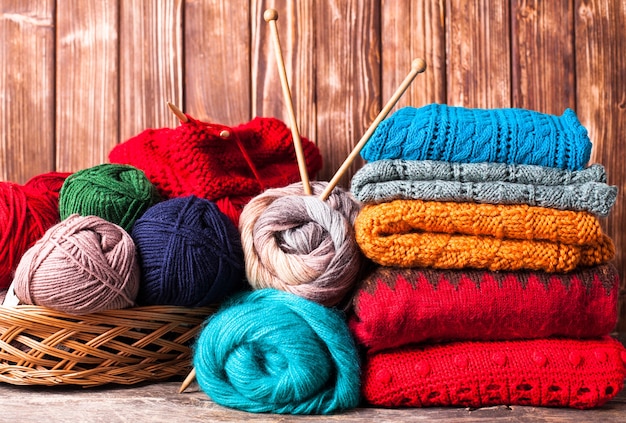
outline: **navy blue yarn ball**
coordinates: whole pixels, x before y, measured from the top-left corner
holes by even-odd
[[[211,201],[193,196],[170,199],[152,206],[135,222],[131,235],[135,242],[142,275],[137,301],[139,305],[169,305],[191,307],[200,307],[216,303],[244,286],[245,270],[243,254],[239,232],[230,219]]]

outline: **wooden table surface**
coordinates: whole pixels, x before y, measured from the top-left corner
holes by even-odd
[[[14,386],[4,384],[0,385],[0,422],[27,423],[35,422],[52,423],[58,422],[69,423],[77,422],[94,423],[148,423],[238,422],[242,421],[261,422],[283,422],[300,421],[325,422],[479,422],[626,422],[626,392],[622,392],[603,407],[592,410],[579,410],[560,408],[547,408],[520,406],[498,406],[475,409],[457,408],[392,409],[372,408],[362,408],[330,416],[297,416],[247,413],[222,407],[214,403],[193,383],[182,395],[177,392],[181,382],[174,381],[127,387],[75,388],[51,388]]]

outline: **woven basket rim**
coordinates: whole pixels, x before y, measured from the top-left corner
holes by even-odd
[[[128,384],[168,379],[174,376],[184,376],[191,367],[191,345],[206,318],[217,310],[217,306],[211,306],[194,308],[175,306],[148,306],[111,310],[82,315],[72,315],[42,306],[19,305],[10,307],[0,306],[0,381],[18,385],[79,385],[84,387],[97,386],[109,383]]]

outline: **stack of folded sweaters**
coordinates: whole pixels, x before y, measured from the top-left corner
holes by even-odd
[[[378,406],[482,406],[508,404],[589,408],[600,406],[621,391],[626,373],[626,349],[609,335],[617,322],[618,274],[610,262],[614,255],[614,244],[603,232],[598,218],[608,214],[616,199],[617,188],[607,185],[604,168],[599,164],[588,165],[592,146],[586,131],[571,109],[559,117],[523,109],[472,109],[434,104],[419,108],[403,107],[381,123],[361,153],[366,163],[352,178],[351,191],[365,205],[355,221],[356,239],[361,249],[375,264],[355,292],[349,328],[364,349],[362,388],[365,401]]]

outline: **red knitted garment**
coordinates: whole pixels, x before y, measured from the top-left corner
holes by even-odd
[[[148,129],[113,148],[109,155],[110,162],[132,165],[142,170],[164,198],[193,195],[215,201],[223,212],[236,223],[242,208],[251,198],[268,188],[282,187],[301,180],[290,130],[282,121],[274,118],[257,118],[234,128],[195,120],[188,115],[189,121],[175,128]],[[312,179],[322,167],[322,158],[317,146],[306,138],[301,138],[307,169]],[[230,135],[225,139],[219,135],[226,129]]]
[[[408,269],[377,267],[359,286],[353,299],[353,311],[349,323],[356,340],[369,349],[374,351],[427,341],[476,340],[498,340],[558,336],[579,338],[608,335],[617,323],[617,303],[619,292],[619,277],[614,265],[606,264],[595,267],[579,269],[570,273],[520,272],[498,272],[471,270]]]
[[[548,339],[518,341],[463,342],[422,346],[409,346],[383,352],[367,354],[362,369],[362,391],[366,401],[376,406],[399,407],[453,406],[476,407],[499,405],[520,405],[570,407],[583,409],[601,406],[621,391],[626,374],[626,349],[617,341],[608,337],[595,340]]]

